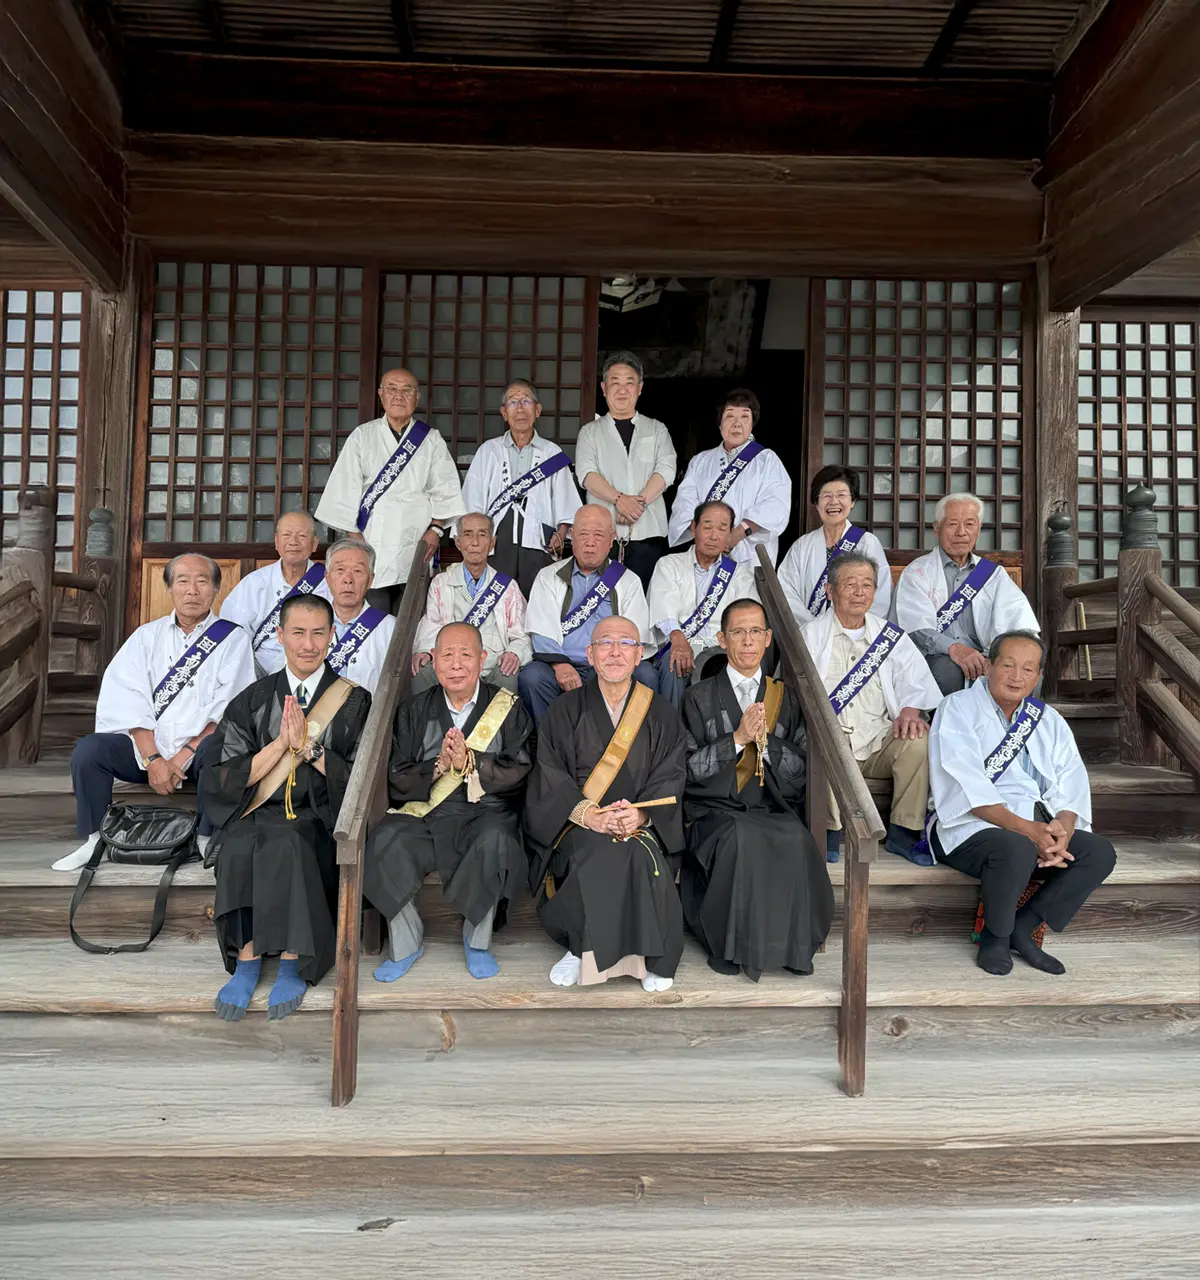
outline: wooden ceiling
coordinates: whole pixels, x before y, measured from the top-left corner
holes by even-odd
[[[1050,76],[1103,5],[1103,0],[114,0],[109,7],[121,45],[163,49],[287,56],[310,52],[323,57],[473,63],[791,71],[946,74],[976,78],[1009,75]]]

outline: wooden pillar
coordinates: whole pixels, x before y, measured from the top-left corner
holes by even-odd
[[[1062,650],[1058,643],[1058,635],[1072,606],[1063,593],[1063,588],[1078,581],[1078,566],[1076,560],[1076,544],[1069,515],[1063,510],[1049,517],[1044,562],[1041,579],[1042,613],[1042,635],[1047,647],[1042,696],[1048,701],[1057,696],[1059,681],[1069,676],[1077,663],[1076,649]]]
[[[365,851],[360,846],[354,861],[340,865],[335,994],[333,1017],[333,1052],[331,1100],[334,1107],[343,1107],[351,1102],[356,1092],[359,1012],[358,1001],[358,985],[360,954],[360,924]]]
[[[1070,531],[1077,529],[1078,457],[1078,408],[1079,310],[1066,312],[1049,310],[1047,265],[1044,259],[1039,262],[1036,298],[1036,407],[1033,424],[1037,482],[1036,530],[1047,529],[1050,517],[1059,513],[1067,515]],[[1073,548],[1070,560],[1078,560]]]
[[[842,993],[838,1019],[838,1053],[842,1090],[850,1097],[860,1097],[865,1090],[868,926],[868,897],[870,864],[877,854],[877,843],[871,840],[869,848],[849,848],[845,857]]]
[[[2,566],[5,578],[14,582],[29,581],[34,588],[33,601],[39,613],[39,630],[35,641],[22,655],[12,678],[27,686],[32,678],[33,697],[27,709],[0,738],[0,768],[34,764],[38,758],[43,717],[47,692],[53,590],[52,585],[55,545],[55,524],[51,490],[44,486],[34,486],[22,492],[20,500],[19,529],[16,544],[3,552]],[[21,706],[29,700],[22,697]]]
[[[1161,607],[1144,586],[1145,574],[1161,575],[1162,556],[1158,541],[1156,520],[1153,509],[1156,494],[1146,486],[1138,485],[1126,494],[1121,547],[1118,558],[1116,690],[1121,712],[1119,727],[1120,760],[1124,764],[1142,765],[1163,763],[1162,747],[1138,702],[1138,685],[1141,680],[1154,678],[1154,661],[1139,643],[1138,625],[1157,623]]]

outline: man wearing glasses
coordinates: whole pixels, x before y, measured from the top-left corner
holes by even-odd
[[[490,559],[494,569],[516,580],[527,599],[537,573],[561,553],[571,523],[581,504],[571,471],[570,458],[554,443],[541,437],[534,427],[543,410],[539,395],[532,383],[518,378],[507,385],[499,411],[508,428],[502,437],[485,440],[477,449],[463,484],[463,498],[467,511],[486,513],[494,522],[496,543]]]
[[[385,370],[378,391],[384,415],[358,426],[341,448],[316,512],[317,519],[353,538],[365,538],[378,552],[374,587],[367,597],[370,604],[396,613],[417,545],[423,541],[426,561],[437,551],[444,527],[465,512],[457,468],[440,433],[414,416],[421,398],[416,377],[404,368]]]

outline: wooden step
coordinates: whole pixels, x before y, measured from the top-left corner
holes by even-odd
[[[1117,702],[1099,701],[1066,701],[1056,700],[1049,704],[1067,720],[1119,718],[1121,712],[1120,706]]]

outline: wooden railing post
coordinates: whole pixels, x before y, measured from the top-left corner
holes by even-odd
[[[837,721],[827,695],[765,549],[760,547],[756,577],[762,601],[779,648],[785,677],[798,696],[805,719],[808,745],[808,816],[813,835],[822,843],[825,835],[815,824],[827,824],[829,791],[836,799],[842,823],[844,886],[842,991],[838,1017],[838,1058],[843,1092],[859,1097],[865,1090],[869,864],[876,859],[884,829],[874,802]]]
[[[9,582],[29,581],[33,588],[33,602],[39,612],[39,628],[36,640],[28,647],[10,678],[32,692],[32,698],[22,697],[21,706],[28,706],[0,738],[0,767],[31,764],[37,761],[48,681],[51,618],[53,606],[52,580],[54,565],[55,525],[51,491],[45,486],[34,486],[21,493],[17,543],[3,552],[3,574]]]
[[[93,590],[80,593],[78,605],[79,622],[86,625],[91,624],[99,628],[98,639],[81,639],[77,646],[76,673],[101,676],[113,655],[114,649],[111,622],[111,597],[114,571],[113,554],[114,533],[112,511],[99,506],[89,511],[84,558],[79,566],[80,574],[94,579],[96,584]]]
[[[1059,645],[1058,636],[1071,605],[1064,593],[1064,588],[1077,582],[1078,574],[1076,543],[1070,516],[1064,509],[1048,517],[1047,526],[1046,551],[1042,576],[1043,623],[1042,632],[1047,648],[1042,697],[1052,699],[1056,697],[1060,680],[1074,674],[1077,664],[1076,649],[1064,649]]]
[[[1158,622],[1160,611],[1158,601],[1145,589],[1146,574],[1161,575],[1162,558],[1154,512],[1155,493],[1152,489],[1139,484],[1126,494],[1118,563],[1116,673],[1116,694],[1121,713],[1118,726],[1121,763],[1139,765],[1161,763],[1161,749],[1150,722],[1138,704],[1138,685],[1140,681],[1154,678],[1155,662],[1139,643],[1139,626]]]

